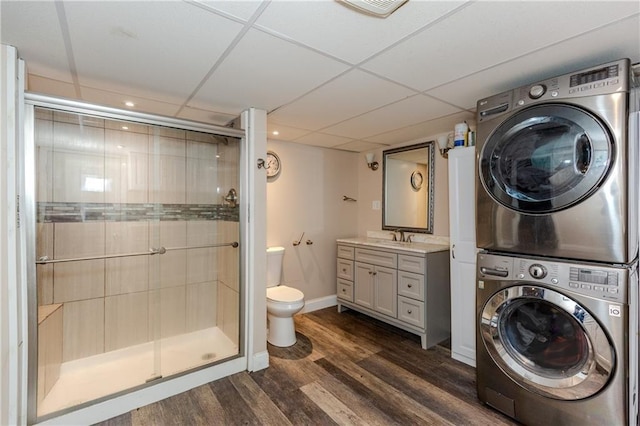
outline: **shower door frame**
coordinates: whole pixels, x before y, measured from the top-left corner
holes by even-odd
[[[247,201],[250,197],[247,181],[247,157],[249,150],[249,136],[246,130],[213,125],[181,119],[102,106],[73,100],[25,92],[24,101],[24,154],[21,162],[23,166],[22,173],[25,180],[25,190],[20,204],[23,211],[25,221],[24,232],[26,239],[27,312],[26,317],[27,337],[27,423],[31,424],[72,413],[106,402],[117,397],[164,384],[180,382],[179,387],[188,386],[188,376],[196,371],[209,371],[208,378],[203,383],[237,372],[246,370],[250,361],[247,354],[247,348],[252,344],[248,337],[251,328],[250,314],[247,309],[248,299],[254,296],[248,291],[246,272],[246,259],[251,258],[251,239],[248,235]],[[238,355],[222,361],[218,364],[201,366],[196,368],[78,405],[68,409],[38,418],[37,413],[38,347],[36,259],[36,212],[35,123],[35,107],[49,108],[77,114],[88,114],[107,119],[137,122],[148,125],[180,128],[186,130],[240,138],[239,174],[240,188],[245,194],[240,203],[239,239],[240,245],[238,256],[240,297],[239,304],[239,336]],[[149,401],[160,399],[157,392],[152,391],[144,397]],[[217,370],[224,370],[221,375]]]

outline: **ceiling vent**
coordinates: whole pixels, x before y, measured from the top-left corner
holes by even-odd
[[[408,0],[337,0],[338,2],[360,11],[374,16],[386,18],[401,6]]]

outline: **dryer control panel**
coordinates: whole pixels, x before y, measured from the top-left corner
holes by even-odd
[[[518,88],[514,90],[514,109],[543,101],[547,102],[586,96],[604,95],[619,92],[629,91],[629,71],[630,65],[627,60],[620,60],[588,69],[556,77]]]
[[[477,102],[477,123],[499,117],[505,113],[531,105],[543,102],[557,102],[568,101],[572,98],[610,94],[618,92],[629,92],[630,61],[626,58],[613,62],[536,82],[487,98],[482,99]]]

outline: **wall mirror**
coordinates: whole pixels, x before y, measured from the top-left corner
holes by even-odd
[[[383,151],[383,195],[382,230],[400,230],[421,233],[433,233],[434,197],[434,171],[435,159],[434,140],[413,145]]]

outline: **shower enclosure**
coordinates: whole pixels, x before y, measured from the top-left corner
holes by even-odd
[[[243,131],[171,119],[166,126],[160,117],[127,116],[126,111],[101,109],[65,108],[36,102],[27,106],[27,143],[33,139],[32,160],[34,180],[26,183],[34,190],[35,282],[31,291],[37,318],[32,320],[37,337],[37,368],[35,389],[37,416],[40,420],[198,369],[242,355],[241,309],[243,297],[240,276],[240,210],[234,198],[240,187],[240,154]]]

